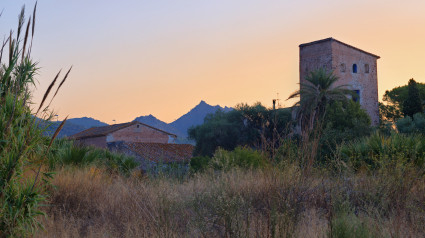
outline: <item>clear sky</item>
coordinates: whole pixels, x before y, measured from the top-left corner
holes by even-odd
[[[419,82],[425,82],[425,0],[360,0],[352,1],[330,0],[269,0],[112,0],[39,0],[37,18],[33,55],[41,67],[38,88],[34,94],[34,102],[39,102],[44,92],[59,69],[65,70],[74,64],[71,75],[52,105],[60,118],[90,116],[108,123],[129,121],[138,116],[152,114],[164,121],[171,122],[194,107],[201,99],[212,105],[232,106],[242,102],[251,104],[258,101],[269,107],[278,92],[286,107],[293,103],[283,100],[299,87],[299,44],[331,37],[380,56],[378,63],[379,99],[385,91],[394,87],[407,84],[408,79],[413,78]],[[35,0],[0,0],[0,7],[4,13],[0,20],[0,33],[4,35],[12,28],[16,29],[18,12],[24,3],[29,14],[32,10]]]

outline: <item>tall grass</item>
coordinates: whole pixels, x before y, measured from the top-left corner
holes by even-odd
[[[14,237],[26,236],[35,231],[40,225],[37,221],[37,216],[43,214],[39,208],[41,204],[45,199],[45,191],[48,187],[51,174],[42,170],[43,164],[47,157],[45,155],[49,150],[52,142],[63,125],[58,128],[53,137],[46,142],[39,127],[37,116],[48,117],[48,108],[42,106],[54,84],[55,79],[46,92],[37,112],[33,115],[30,108],[31,93],[30,88],[35,82],[35,76],[38,71],[37,64],[30,58],[32,42],[34,31],[36,6],[32,15],[26,22],[25,15],[25,7],[23,7],[19,16],[17,32],[11,31],[1,44],[0,55],[0,182],[0,237]]]
[[[425,180],[413,169],[407,169],[402,174],[390,168],[381,168],[373,174],[352,174],[342,177],[324,176],[326,172],[313,170],[309,177],[304,177],[301,168],[297,165],[287,165],[284,170],[271,168],[248,170],[233,169],[228,171],[216,172],[209,171],[189,177],[182,181],[163,177],[147,178],[112,176],[104,169],[92,168],[66,168],[59,171],[53,182],[56,188],[52,192],[50,206],[46,207],[47,217],[42,221],[47,229],[38,233],[36,237],[224,237],[410,237],[423,237],[425,233]]]

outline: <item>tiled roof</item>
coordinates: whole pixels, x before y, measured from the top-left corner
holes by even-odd
[[[345,43],[335,39],[331,37],[329,38],[328,38],[311,42],[307,43],[306,43],[299,45],[299,47],[303,47],[320,43],[328,41],[332,41],[337,42],[348,47],[361,52],[372,56],[377,58],[378,59],[381,57],[374,54],[367,52],[358,48]]]
[[[135,153],[142,158],[146,160],[149,160],[153,162],[162,162],[164,163],[189,161],[192,157],[193,149],[194,151],[194,146],[189,144],[176,144],[154,143],[149,143],[129,142],[125,142],[126,147],[130,150]]]
[[[137,121],[133,121],[133,122],[124,123],[111,125],[107,126],[97,127],[93,127],[78,133],[71,136],[71,138],[75,139],[79,139],[93,137],[105,136],[115,131],[131,126],[131,125],[140,124],[147,127],[160,131],[168,135],[175,136],[177,136],[171,133],[170,133]]]

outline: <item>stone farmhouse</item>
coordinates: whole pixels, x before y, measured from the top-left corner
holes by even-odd
[[[107,148],[107,144],[109,143],[121,141],[129,142],[152,143],[173,143],[177,137],[176,135],[172,134],[148,125],[135,121],[131,122],[99,127],[93,127],[73,135],[70,137],[83,145],[92,146],[103,148]]]
[[[304,81],[309,72],[322,68],[330,72],[332,71],[339,79],[334,86],[345,85],[359,96],[355,99],[359,101],[361,107],[367,111],[371,119],[372,125],[379,125],[379,119],[378,91],[377,70],[377,61],[380,57],[332,38],[325,39],[299,45],[300,51],[300,84]]]
[[[100,148],[106,148],[112,151],[123,153],[134,157],[141,162],[141,167],[145,170],[154,166],[159,163],[181,162],[184,163],[190,161],[194,147],[193,145],[175,144],[176,135],[167,132],[140,122],[135,121],[133,122],[125,123],[99,127],[94,127],[81,132],[70,137],[82,145],[99,147]]]

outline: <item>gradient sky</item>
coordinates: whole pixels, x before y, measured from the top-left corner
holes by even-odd
[[[90,116],[108,123],[132,121],[137,116],[152,114],[163,121],[171,122],[190,110],[201,100],[213,105],[232,106],[242,102],[251,104],[258,101],[269,107],[278,92],[284,106],[290,106],[293,102],[283,101],[299,87],[299,44],[331,37],[380,56],[378,63],[378,83],[380,100],[385,90],[407,84],[408,79],[413,78],[419,82],[425,82],[425,0],[360,0],[352,1],[330,0],[267,1],[261,0],[95,0],[39,0],[33,55],[41,68],[38,78],[39,84],[34,94],[33,102],[39,102],[44,92],[58,70],[74,66],[72,73],[52,105],[60,119],[68,115],[75,117]],[[28,14],[32,11],[35,1],[11,0],[1,0],[0,5],[4,15],[0,18],[0,33],[5,35],[11,28],[15,29],[21,5],[26,4]]]

